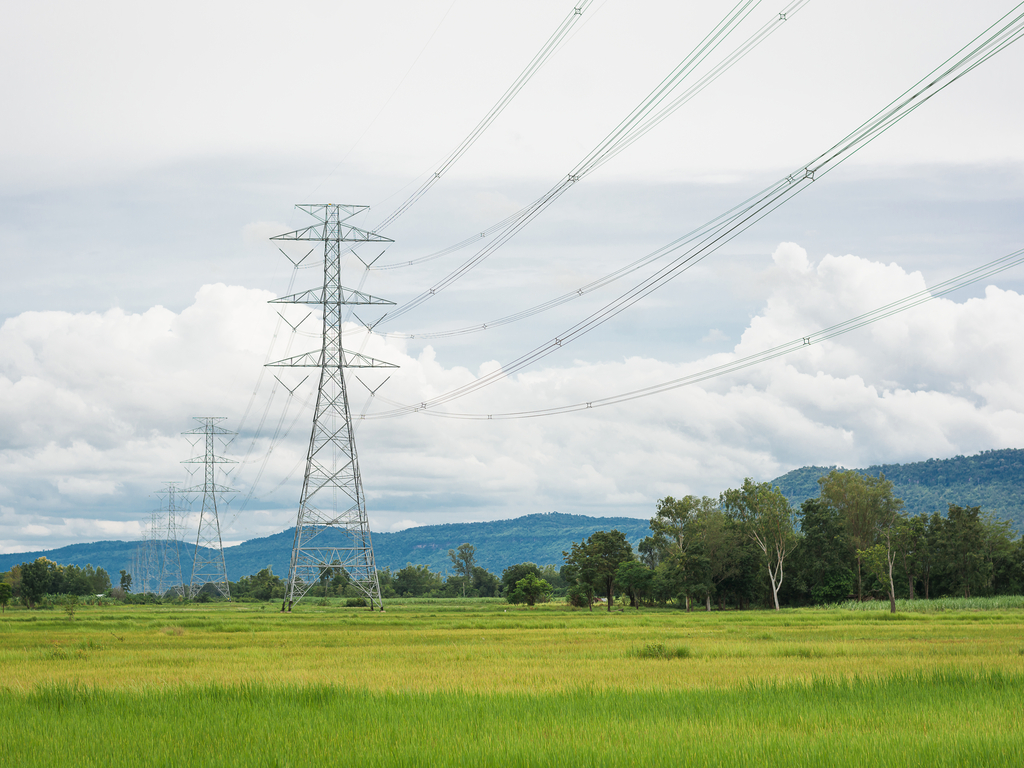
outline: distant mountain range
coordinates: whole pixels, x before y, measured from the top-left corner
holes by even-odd
[[[466,542],[474,545],[477,564],[498,575],[509,565],[523,562],[562,565],[562,550],[568,550],[574,541],[582,541],[596,531],[619,529],[633,545],[650,534],[648,520],[623,517],[599,518],[553,512],[546,514],[533,514],[511,520],[426,526],[395,532],[371,534],[377,568],[401,569],[409,564],[426,565],[436,573],[452,567],[447,552]],[[0,571],[9,570],[12,566],[44,556],[60,564],[92,565],[106,569],[115,585],[121,568],[129,570],[138,542],[103,541],[90,544],[77,544],[53,550],[0,555]],[[275,574],[287,575],[294,532],[294,528],[223,549],[229,579],[235,581],[270,565]],[[180,550],[185,578],[191,573],[193,546],[182,545]],[[324,532],[324,544],[332,543],[331,532]]]
[[[499,575],[504,568],[520,562],[561,565],[563,551],[599,530],[619,529],[634,546],[650,533],[648,520],[624,517],[597,518],[553,512],[494,522],[458,523],[412,528],[397,532],[372,534],[377,568],[401,569],[408,564],[427,565],[432,571],[442,572],[451,565],[447,552],[465,542],[475,545],[477,564]],[[1024,449],[986,451],[974,456],[905,464],[875,466],[856,471],[875,476],[881,473],[894,483],[896,495],[904,500],[908,514],[944,512],[950,503],[979,507],[1011,522],[1018,533],[1024,530]],[[103,541],[86,544],[77,544],[53,550],[0,555],[0,572],[42,556],[61,564],[91,565],[104,568],[116,584],[120,569],[128,569],[139,542]],[[236,581],[269,565],[277,575],[287,575],[294,530],[290,529],[224,549],[229,579]],[[817,480],[835,467],[803,467],[773,480],[796,507],[819,494]],[[190,574],[193,547],[181,545],[182,567],[187,579]]]

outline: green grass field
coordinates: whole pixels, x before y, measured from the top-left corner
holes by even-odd
[[[486,600],[390,601],[384,614],[305,601],[284,616],[275,604],[82,607],[70,621],[61,611],[10,610],[0,620],[0,765],[643,765],[1024,765],[1024,600],[919,603],[894,617],[885,610],[813,609],[776,612],[576,611],[554,602],[529,609]]]

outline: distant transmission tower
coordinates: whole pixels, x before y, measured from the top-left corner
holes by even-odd
[[[145,544],[145,592],[160,595],[159,586],[159,577],[162,566],[163,542],[161,514],[153,511],[150,516],[150,525]]]
[[[271,238],[275,240],[318,241],[324,244],[324,275],[322,287],[275,299],[275,303],[321,304],[323,315],[322,349],[275,362],[271,366],[320,368],[320,380],[298,513],[283,611],[290,609],[316,582],[335,570],[346,569],[353,583],[368,598],[371,609],[382,604],[357,456],[344,368],[393,368],[398,367],[342,348],[343,305],[393,305],[389,302],[341,285],[342,242],[386,243],[392,240],[344,223],[367,206],[319,204],[296,206],[317,219],[317,224]]]
[[[184,510],[179,507],[178,482],[167,482],[163,491],[159,495],[166,497],[166,506],[163,510],[166,514],[163,543],[161,554],[160,572],[157,594],[161,597],[172,589],[182,598],[186,593],[181,564],[179,531],[180,513]]]
[[[230,488],[215,483],[215,467],[221,463],[236,463],[231,460],[216,455],[214,440],[216,436],[237,434],[216,425],[225,417],[193,417],[203,426],[183,433],[187,435],[200,435],[205,448],[204,455],[185,460],[182,464],[204,464],[204,483],[185,490],[194,493],[202,492],[203,499],[198,528],[196,548],[189,591],[189,597],[195,597],[206,583],[212,583],[221,595],[230,600],[229,586],[218,515],[217,494],[235,492]]]

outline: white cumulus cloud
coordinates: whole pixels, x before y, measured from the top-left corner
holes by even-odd
[[[358,420],[401,403],[419,403],[495,371],[500,361],[488,360],[469,368],[443,363],[434,349],[345,327],[348,340],[366,354],[401,365],[371,401],[368,390],[350,379],[362,474],[375,530],[399,530],[416,525],[510,517],[541,511],[649,516],[658,497],[691,493],[714,495],[749,476],[765,480],[804,464],[857,466],[947,456],[1024,444],[1024,399],[1017,384],[1024,373],[1018,342],[1024,330],[1024,296],[992,286],[965,300],[942,299],[737,373],[618,405],[545,418],[458,421],[419,413],[392,419]],[[16,551],[92,539],[142,535],[162,481],[187,480],[181,461],[196,453],[180,433],[195,426],[191,416],[225,416],[224,427],[235,430],[248,408],[244,433],[221,449],[235,461],[218,480],[239,490],[221,512],[225,537],[231,541],[266,535],[293,525],[316,382],[298,370],[261,368],[264,362],[316,347],[315,337],[294,336],[267,304],[269,293],[235,286],[207,285],[180,313],[156,307],[136,315],[115,309],[102,313],[26,312],[0,327],[0,472],[1,550]],[[690,375],[803,336],[926,288],[922,274],[852,255],[811,257],[796,243],[782,243],[761,280],[765,294],[734,348],[683,363],[639,355],[617,360],[556,358],[437,409],[449,413],[502,413],[586,402]],[[370,390],[383,382],[386,375],[370,370],[358,373]],[[194,532],[197,508],[185,518]],[[294,394],[274,382],[275,372]]]

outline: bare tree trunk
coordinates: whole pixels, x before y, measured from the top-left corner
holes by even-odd
[[[706,608],[707,612],[711,612],[712,610],[710,593],[708,592],[706,596]]]
[[[858,602],[863,601],[862,590],[861,560],[860,557],[857,557],[857,596]]]

